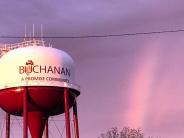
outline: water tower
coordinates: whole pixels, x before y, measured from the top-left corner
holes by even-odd
[[[28,138],[28,126],[30,131],[32,138],[42,138],[44,128],[47,123],[49,116],[52,116],[64,113],[65,114],[66,136],[67,138],[71,138],[70,129],[69,108],[73,107],[74,129],[74,137],[79,138],[78,126],[76,98],[80,93],[78,85],[75,85],[74,75],[74,63],[72,59],[68,54],[63,51],[50,47],[46,47],[43,40],[37,40],[33,39],[33,40],[26,41],[12,45],[7,45],[1,49],[1,54],[5,54],[0,58],[0,107],[7,113],[6,124],[6,138],[9,138],[10,128],[10,114],[17,116],[23,116],[23,138]]]

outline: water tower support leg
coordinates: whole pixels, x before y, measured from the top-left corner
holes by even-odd
[[[65,118],[66,132],[66,138],[71,138],[70,129],[70,122],[69,107],[69,93],[68,88],[64,88],[64,104],[65,114]]]
[[[10,114],[8,113],[6,113],[6,138],[10,138]]]
[[[45,128],[44,133],[45,138],[49,138],[48,131],[48,119],[47,119],[45,124]]]
[[[79,134],[78,121],[77,107],[76,95],[74,98],[73,111],[74,127],[74,138],[79,138]]]
[[[28,114],[27,99],[28,87],[25,87],[25,90],[23,94],[23,138],[28,138]]]

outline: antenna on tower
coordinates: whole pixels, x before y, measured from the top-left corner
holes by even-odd
[[[24,30],[24,41],[26,41],[27,35],[27,27],[25,23]]]
[[[32,27],[33,31],[32,34],[33,32],[33,41],[34,39],[35,32],[34,27],[34,23],[33,25],[33,29]]]
[[[43,42],[43,24],[41,24],[41,39]]]

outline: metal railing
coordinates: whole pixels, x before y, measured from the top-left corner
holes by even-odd
[[[45,46],[45,42],[42,40],[38,40],[32,39],[34,40],[26,40],[22,42],[13,44],[5,44],[1,47],[0,48],[0,57],[1,57],[6,53],[11,50],[12,50],[23,47],[32,46]]]

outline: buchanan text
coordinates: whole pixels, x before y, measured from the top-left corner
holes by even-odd
[[[30,66],[19,66],[19,73],[22,74],[24,73],[29,74],[33,72],[34,73],[49,73],[56,74],[56,73],[58,74],[65,75],[70,77],[70,69],[58,66],[59,67],[53,66],[43,66],[37,65],[34,65]]]

